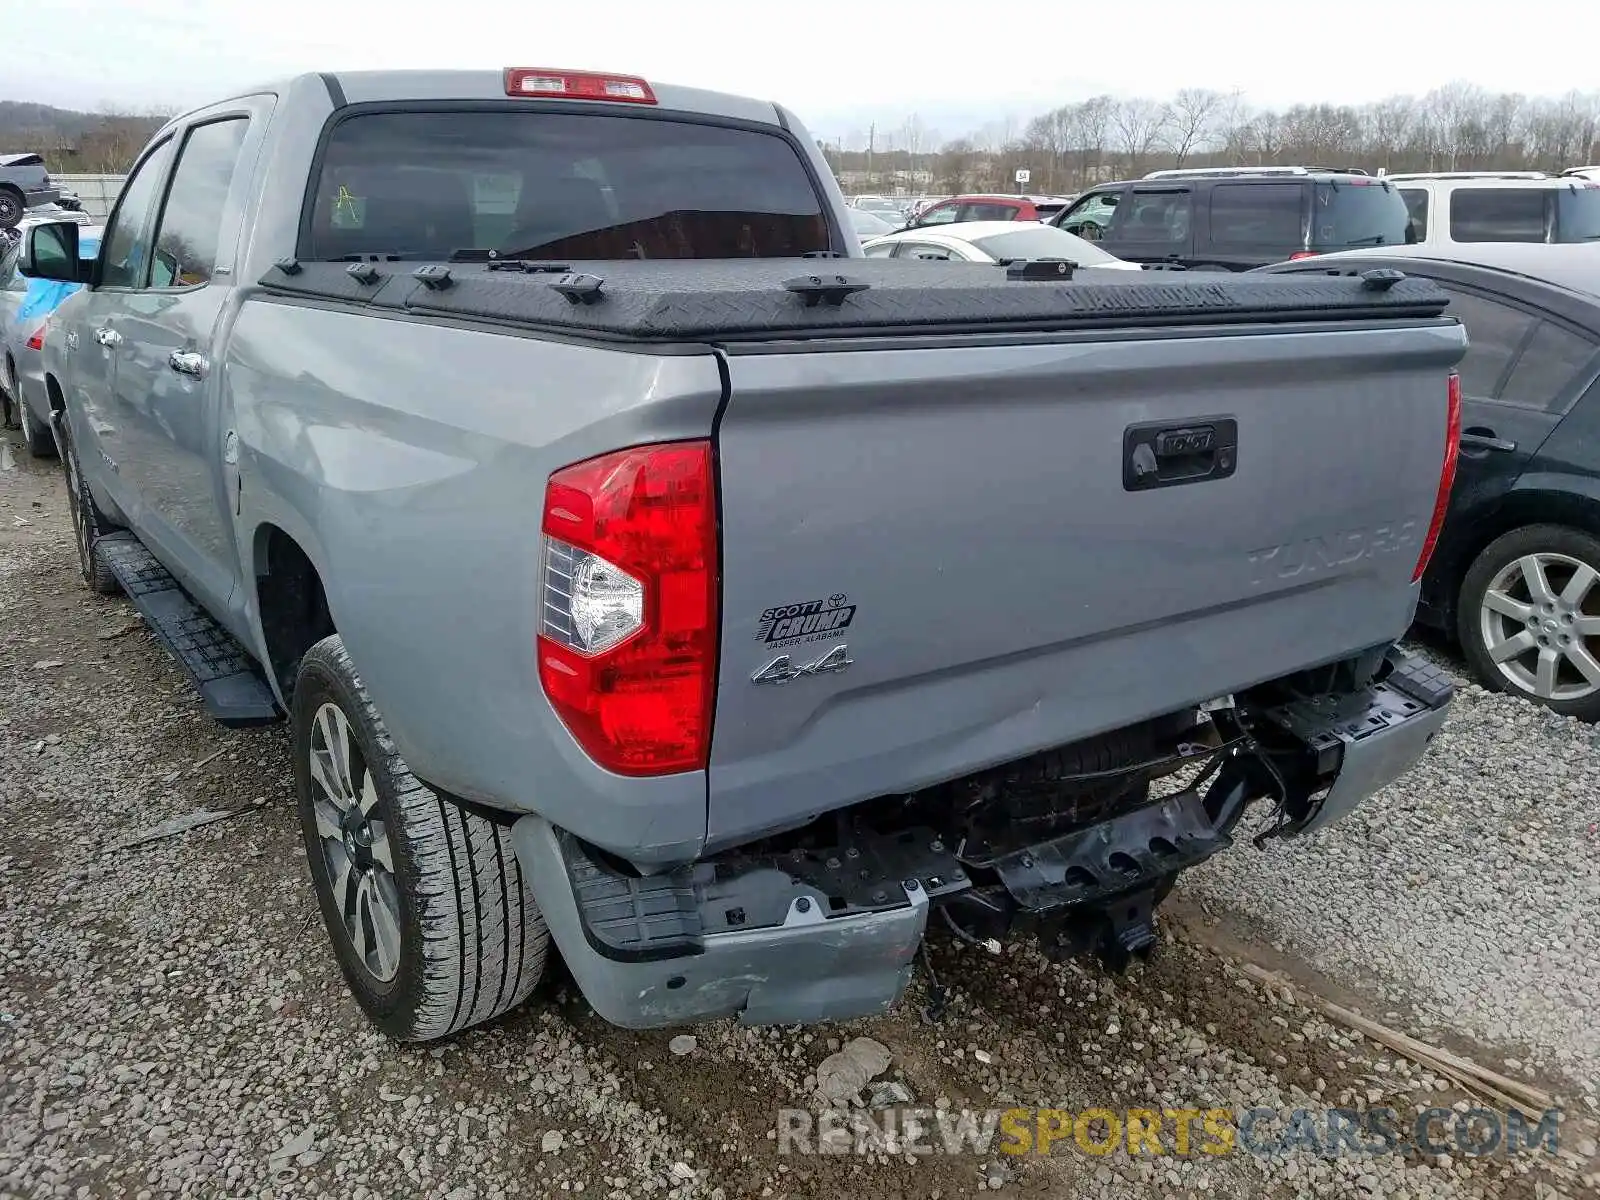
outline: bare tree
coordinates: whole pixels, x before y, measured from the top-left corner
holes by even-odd
[[[919,157],[947,191],[999,186],[1010,190],[1013,168],[1029,166],[1039,187],[1067,191],[1144,170],[1166,155],[1179,165],[1288,165],[1361,166],[1369,170],[1485,169],[1554,171],[1600,161],[1600,94],[1574,91],[1544,98],[1492,93],[1472,82],[1455,82],[1422,96],[1396,95],[1362,107],[1309,102],[1278,110],[1252,110],[1243,96],[1188,88],[1166,100],[1099,96],[1055,107],[1020,125],[1010,118],[996,120],[967,137],[944,143],[930,130],[902,126],[894,140],[900,150],[888,151],[880,134],[874,162],[864,153],[868,138],[856,133],[834,148],[835,169],[859,174],[914,168]],[[103,158],[131,158],[155,123],[148,121],[126,147],[106,149]],[[113,139],[109,115],[80,139],[86,146]]]
[[[1159,141],[1171,118],[1170,110],[1165,104],[1149,99],[1139,98],[1119,102],[1110,115],[1111,126],[1128,172],[1132,173],[1146,160]]]
[[[1230,98],[1223,93],[1206,89],[1187,88],[1178,90],[1168,106],[1168,118],[1162,130],[1162,138],[1166,148],[1172,153],[1174,167],[1181,167],[1193,152],[1211,145]]]

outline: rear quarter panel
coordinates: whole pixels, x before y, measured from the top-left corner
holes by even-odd
[[[238,542],[248,556],[245,579],[261,569],[266,536],[273,526],[295,538],[319,570],[334,620],[398,747],[418,776],[453,793],[508,810],[535,811],[597,843],[645,859],[691,855],[704,839],[706,783],[703,771],[644,781],[613,776],[595,767],[558,722],[539,685],[534,650],[539,536],[544,482],[555,468],[628,444],[709,436],[723,388],[717,362],[710,354],[646,355],[255,299],[245,305],[228,342],[222,403],[240,437]],[[248,621],[265,656],[253,594]]]

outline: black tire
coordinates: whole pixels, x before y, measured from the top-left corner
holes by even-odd
[[[57,456],[57,449],[53,432],[49,426],[41,422],[35,417],[27,403],[18,394],[19,421],[26,446],[30,456],[36,459],[45,459]]]
[[[1523,697],[1559,713],[1590,722],[1600,720],[1600,686],[1591,685],[1574,658],[1584,648],[1593,662],[1600,653],[1600,633],[1585,635],[1580,629],[1584,618],[1600,618],[1600,582],[1591,587],[1578,605],[1572,606],[1565,596],[1579,563],[1600,573],[1600,539],[1585,531],[1558,525],[1534,525],[1511,531],[1494,540],[1477,556],[1463,578],[1457,602],[1456,631],[1463,655],[1475,679],[1485,688]],[[1514,630],[1528,648],[1508,658],[1505,670],[1490,651],[1491,640]],[[1538,555],[1552,600],[1540,601],[1519,563]],[[1539,695],[1538,655],[1556,656],[1555,687],[1549,695]],[[1527,606],[1527,615],[1486,611],[1486,599],[1491,589],[1512,603]]]
[[[61,414],[55,425],[55,439],[64,471],[69,509],[82,577],[93,592],[102,595],[114,595],[121,591],[120,584],[96,546],[101,538],[120,529],[99,508],[83,478],[80,464],[65,416]]]
[[[541,981],[548,951],[548,932],[513,848],[508,824],[492,822],[441,797],[413,776],[394,747],[337,634],[315,644],[299,663],[291,707],[295,779],[302,831],[315,892],[339,966],[356,1001],[370,1021],[390,1037],[407,1042],[433,1041],[488,1021],[520,1005]],[[330,725],[342,714],[349,733],[336,739],[352,746],[345,775],[349,796],[371,795],[354,806],[368,813],[365,842],[344,811],[346,837],[325,838],[318,825],[338,812],[323,784],[333,759],[318,753],[323,769],[313,777],[313,747],[330,744],[328,725],[317,727],[328,705]],[[382,951],[376,901],[381,895],[398,919],[398,953]],[[335,860],[353,863],[341,895],[335,890]],[[360,849],[375,850],[381,840],[388,853],[364,863]],[[374,948],[365,956],[355,948],[358,934]],[[364,911],[355,918],[354,934],[346,915]]]
[[[25,211],[25,200],[21,192],[12,187],[0,186],[0,229],[13,229],[19,224]]]

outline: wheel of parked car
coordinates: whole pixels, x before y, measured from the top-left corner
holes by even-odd
[[[16,227],[20,221],[25,210],[24,197],[14,188],[0,186],[0,229],[10,229]]]
[[[113,595],[120,591],[120,584],[96,546],[99,539],[119,528],[99,508],[83,478],[75,447],[71,440],[70,429],[63,415],[56,425],[55,441],[59,450],[66,481],[69,513],[72,520],[81,573],[91,590],[101,595]],[[24,420],[28,419],[24,404]]]
[[[393,745],[337,634],[308,650],[298,669],[292,704],[294,769],[302,830],[319,905],[342,972],[368,1018],[388,1035],[403,1041],[431,1041],[494,1018],[521,1003],[541,980],[547,952],[548,932],[513,849],[509,828],[443,798],[413,776]]]
[[[1485,687],[1525,696],[1558,712],[1591,721],[1600,719],[1600,538],[1573,528],[1549,524],[1520,528],[1498,538],[1480,553],[1464,577],[1458,608],[1458,632],[1463,651],[1476,677]]]

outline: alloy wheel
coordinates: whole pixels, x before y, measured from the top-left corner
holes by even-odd
[[[316,712],[309,742],[309,762],[315,822],[333,898],[357,960],[377,982],[388,983],[399,969],[401,944],[401,909],[392,847],[376,789],[376,780],[357,743],[349,719],[337,704],[325,701]]]
[[[1600,690],[1600,570],[1567,554],[1543,552],[1522,555],[1500,570],[1482,596],[1479,618],[1484,647],[1504,678],[1518,689],[1544,700],[1565,701],[1584,699]]]

